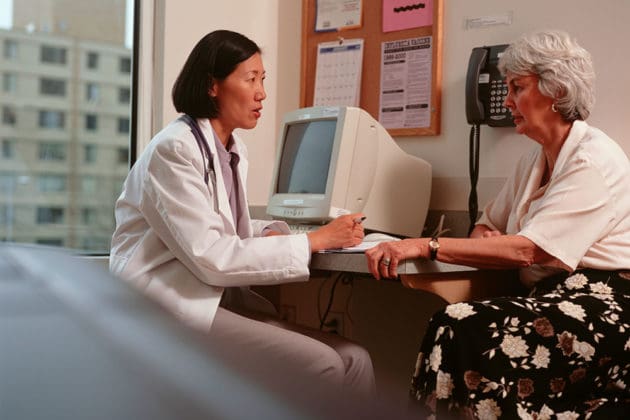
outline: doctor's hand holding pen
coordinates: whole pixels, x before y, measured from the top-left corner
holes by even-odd
[[[362,222],[366,217],[361,213],[355,213],[337,217],[327,224],[314,231],[307,233],[312,253],[327,249],[332,249],[341,248],[358,245],[362,242],[364,235],[364,231]]]

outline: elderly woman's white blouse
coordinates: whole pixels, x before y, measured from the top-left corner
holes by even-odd
[[[559,154],[549,182],[541,188],[540,183],[546,165],[542,147],[538,146],[529,154],[520,159],[515,171],[506,183],[496,198],[487,205],[482,216],[478,222],[505,233],[525,236],[542,249],[571,268],[584,267],[606,270],[630,268],[630,165],[624,151],[604,133],[582,121],[575,121]],[[533,266],[521,272],[522,281],[530,285],[554,271],[543,267]]]

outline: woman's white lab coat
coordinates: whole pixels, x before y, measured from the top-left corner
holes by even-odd
[[[250,220],[246,202],[247,150],[242,141],[234,136],[240,159],[238,167],[239,187],[239,204],[248,226],[247,238],[241,239],[237,234],[224,184],[210,123],[207,119],[199,119],[198,123],[208,141],[213,157],[213,167],[208,184],[204,182],[204,160],[189,126],[181,120],[175,120],[156,135],[131,169],[115,207],[116,229],[111,243],[110,269],[114,274],[130,282],[167,307],[186,323],[196,328],[208,331],[211,325],[225,287],[273,284],[308,280],[310,252],[306,234],[259,237],[263,227],[273,224],[288,234],[286,223]]]

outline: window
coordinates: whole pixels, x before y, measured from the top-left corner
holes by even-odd
[[[85,130],[88,131],[96,131],[98,128],[98,116],[94,114],[86,114],[85,117]]]
[[[11,220],[10,224],[0,223],[0,239],[68,247],[76,251],[107,253],[115,224],[113,209],[129,169],[129,150],[135,150],[133,100],[136,87],[132,83],[138,45],[133,45],[139,34],[134,14],[139,8],[139,0],[107,0],[102,13],[78,13],[86,8],[85,0],[7,0],[13,7],[6,10],[0,4],[0,22],[5,17],[0,30],[0,220]],[[12,175],[4,185],[3,174]],[[98,4],[103,3],[93,0],[86,4]]]
[[[86,144],[88,145],[84,145],[84,159],[83,159],[85,163],[95,163],[97,160],[97,146],[93,144]]]
[[[84,225],[90,225],[96,223],[97,217],[97,213],[96,209],[92,208],[83,208],[81,212],[81,220]]]
[[[39,160],[48,161],[64,161],[66,158],[66,151],[65,144],[59,143],[44,142],[39,144]]]
[[[36,224],[62,224],[64,220],[64,209],[60,207],[37,207],[36,220]]]
[[[11,159],[11,158],[15,157],[15,149],[16,141],[12,139],[3,139],[2,142],[2,158],[7,159]]]
[[[130,129],[130,119],[125,117],[123,118],[118,118],[118,130],[117,130],[119,134],[128,134]]]
[[[64,244],[63,239],[57,238],[41,238],[43,239],[38,239],[36,240],[36,244],[49,246],[53,246],[62,247]]]
[[[3,54],[5,59],[13,59],[17,58],[18,52],[18,42],[12,39],[5,39],[4,42],[4,52]]]
[[[127,148],[118,148],[117,153],[117,163],[120,164],[126,164],[128,163],[129,155],[129,149]]]
[[[119,63],[119,71],[122,73],[131,73],[131,59],[128,57],[121,57]]]
[[[66,65],[66,48],[46,45],[42,45],[40,51],[40,61],[44,63],[57,64]]]
[[[2,107],[2,122],[4,125],[8,125],[12,126],[16,125],[17,119],[15,111],[12,107],[6,105]]]
[[[107,252],[109,249],[111,238],[109,237],[101,238],[89,237],[85,237],[82,243],[83,249],[89,249],[101,252]]]
[[[99,61],[99,54],[95,52],[88,52],[87,55],[87,68],[93,70],[98,69]]]
[[[42,175],[38,177],[38,190],[41,192],[61,192],[66,191],[66,175],[48,174],[50,175]]]
[[[62,79],[42,78],[40,80],[40,94],[45,95],[58,96],[62,96],[62,97],[66,95],[66,81]]]
[[[119,103],[124,104],[128,104],[130,101],[130,88],[124,87],[118,89],[118,99]]]
[[[0,225],[12,225],[14,222],[13,218],[14,219],[12,210],[10,210],[8,205],[4,204],[0,204]],[[10,238],[5,238],[6,241]]]
[[[63,129],[65,126],[65,115],[63,111],[41,110],[39,112],[39,127],[49,129]]]
[[[4,73],[3,76],[3,92],[8,93],[16,93],[17,91],[17,75],[14,73]]]
[[[81,178],[80,186],[81,184],[81,192],[85,194],[92,194],[97,192],[98,183],[98,179],[94,176],[85,176]]]
[[[98,84],[94,83],[87,83],[86,88],[86,100],[89,102],[96,102],[99,100],[100,94],[100,89]]]

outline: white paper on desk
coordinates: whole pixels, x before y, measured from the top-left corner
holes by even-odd
[[[367,250],[379,244],[382,241],[365,241],[357,245],[350,247],[337,249],[333,249],[318,251],[321,253],[363,253]]]
[[[347,40],[319,43],[318,47],[315,84],[313,101],[315,106],[359,106],[363,55],[363,39],[349,39]]]

